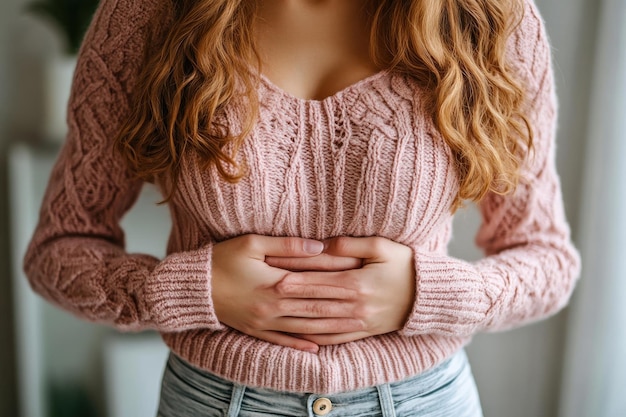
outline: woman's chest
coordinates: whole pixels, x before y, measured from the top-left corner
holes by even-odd
[[[381,77],[370,85],[344,91],[323,101],[296,100],[273,91],[261,91],[260,98],[262,103],[258,123],[237,154],[237,160],[244,167],[245,175],[238,183],[229,183],[221,179],[214,169],[202,170],[198,161],[190,161],[181,178],[181,192],[174,202],[178,215],[182,213],[216,240],[247,233],[300,236],[321,239],[338,235],[367,236],[376,235],[402,242],[414,242],[428,239],[429,234],[451,215],[449,208],[457,190],[456,177],[448,148],[434,129],[428,118],[421,114],[418,102],[407,86],[395,85],[402,90],[394,93],[394,79]]]

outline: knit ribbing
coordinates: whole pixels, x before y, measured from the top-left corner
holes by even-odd
[[[292,392],[334,393],[403,379],[408,375],[415,375],[439,363],[466,343],[467,338],[432,336],[404,337],[393,333],[352,343],[325,347],[315,354],[283,348],[242,334],[233,330],[214,333],[202,331],[178,334],[165,334],[165,340],[174,352],[197,366],[233,381],[252,386],[267,387]]]
[[[527,89],[527,116],[534,130],[534,153],[523,168],[523,181],[512,195],[489,194],[480,205],[483,221],[476,240],[488,256],[474,264],[447,256],[452,220],[450,208],[459,188],[452,153],[426,113],[423,89],[409,76],[384,70],[319,101],[295,98],[262,76],[258,91],[260,106],[258,122],[236,156],[248,172],[238,184],[227,183],[192,154],[183,158],[177,192],[169,203],[173,226],[165,259],[126,253],[119,221],[137,198],[141,185],[110,146],[129,108],[129,99],[146,49],[156,48],[173,17],[167,1],[103,0],[83,46],[75,78],[69,114],[70,133],[51,176],[42,207],[40,221],[25,258],[25,270],[34,289],[48,299],[82,317],[127,330],[157,329],[174,352],[193,364],[239,383],[288,391],[329,393],[360,388],[413,376],[441,362],[467,343],[476,331],[509,328],[556,313],[568,301],[579,270],[578,255],[571,244],[553,155],[556,111],[549,47],[540,17],[530,0],[523,21],[508,43],[507,57]],[[409,246],[413,251],[416,276],[415,304],[402,331],[321,349],[319,354],[305,353],[255,339],[219,324],[213,308],[211,292],[211,257],[214,243],[248,233],[321,239],[337,236],[381,236]],[[217,116],[237,131],[245,108],[234,103]]]

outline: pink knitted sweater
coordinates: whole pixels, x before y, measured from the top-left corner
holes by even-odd
[[[173,351],[191,363],[235,382],[280,390],[325,393],[356,389],[415,375],[439,363],[469,342],[474,333],[509,328],[552,315],[567,303],[579,271],[578,255],[570,242],[554,160],[555,102],[549,47],[542,22],[532,1],[528,2],[524,20],[509,42],[508,57],[528,89],[528,114],[535,133],[535,153],[524,168],[525,180],[511,196],[488,195],[480,206],[484,220],[476,240],[487,256],[474,264],[446,255],[452,220],[450,206],[459,187],[450,152],[422,106],[424,93],[411,78],[384,70],[319,101],[295,98],[263,78],[258,89],[261,105],[259,121],[238,156],[247,163],[249,174],[236,186],[221,180],[214,170],[203,170],[195,157],[187,158],[180,181],[180,191],[169,205],[173,223],[165,259],[126,252],[119,220],[134,202],[141,187],[110,146],[127,108],[144,51],[157,45],[172,19],[167,0],[103,0],[81,50],[69,110],[70,133],[52,174],[40,214],[40,220],[25,259],[25,269],[33,288],[52,302],[84,318],[128,330],[157,329]],[[413,248],[417,288],[412,312],[401,331],[340,345],[324,347],[316,355],[254,339],[222,325],[215,315],[211,294],[211,256],[213,243],[247,233],[321,239],[340,235],[385,237]],[[237,124],[237,108],[229,108],[224,115],[229,123]]]

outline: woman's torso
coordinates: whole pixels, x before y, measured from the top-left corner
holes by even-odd
[[[352,32],[334,50],[326,51],[314,65],[307,66],[305,62],[315,62],[315,45],[299,48],[288,44],[282,49],[259,45],[266,61],[258,89],[260,108],[257,124],[236,155],[246,174],[238,183],[227,183],[213,168],[205,169],[197,159],[188,158],[184,163],[178,192],[171,203],[174,224],[169,247],[170,252],[196,249],[207,243],[249,233],[278,236],[297,236],[321,239],[336,236],[380,236],[431,252],[444,252],[449,238],[451,218],[450,208],[458,186],[450,152],[424,109],[424,92],[411,77],[377,68],[363,56],[367,41],[359,47],[350,36],[358,34],[359,28],[352,25]],[[443,360],[467,342],[467,338],[446,338],[437,336],[405,337],[393,333],[342,345],[322,347],[317,355],[270,344],[230,330],[214,333],[199,330],[163,336],[173,351],[200,367],[240,383],[286,391],[333,392],[362,388],[415,375]],[[316,27],[315,21],[306,25],[296,20],[290,24],[278,22],[276,28],[301,28],[302,33],[266,32],[267,38],[297,40]],[[218,122],[236,131],[240,125],[246,106],[233,104],[223,111]],[[319,34],[317,49],[328,40],[322,29]],[[345,52],[349,44],[355,47],[355,54]],[[285,56],[294,57],[293,69]]]

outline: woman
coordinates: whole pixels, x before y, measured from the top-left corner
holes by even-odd
[[[107,0],[102,3],[83,45],[70,105],[70,134],[50,180],[38,227],[24,263],[34,289],[57,304],[85,318],[128,330],[157,329],[172,352],[163,380],[160,416],[210,415],[481,416],[478,396],[462,349],[476,332],[510,328],[549,316],[565,306],[578,274],[579,260],[569,238],[554,161],[555,105],[549,48],[540,18],[531,0],[358,1],[354,0],[144,0]],[[165,260],[125,253],[119,219],[132,205],[144,180],[159,185],[174,220]],[[477,238],[487,257],[472,264],[446,255],[453,212],[467,199],[478,202],[484,219]]]

